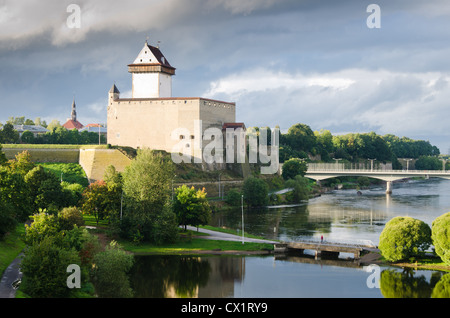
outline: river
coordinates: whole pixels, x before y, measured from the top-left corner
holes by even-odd
[[[401,268],[384,266],[367,268],[343,255],[337,260],[317,259],[313,256],[270,255],[266,256],[138,256],[130,278],[135,297],[143,297],[254,298],[335,298],[372,298],[393,297],[404,298],[419,297],[423,298],[437,297],[450,288],[450,275],[439,271],[417,270],[405,270]],[[395,216],[409,216],[423,220],[430,225],[434,219],[450,210],[450,180],[431,179],[427,180],[413,180],[394,184],[392,195],[385,195],[385,188],[379,187],[362,190],[362,195],[357,195],[355,190],[336,190],[296,206],[274,207],[258,210],[244,211],[244,223],[245,231],[271,239],[290,241],[304,238],[317,239],[323,236],[325,240],[351,242],[372,242],[378,246],[380,234],[386,223]],[[214,214],[211,224],[215,226],[224,226],[238,230],[241,228],[241,209]]]

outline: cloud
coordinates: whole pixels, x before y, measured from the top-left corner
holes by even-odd
[[[243,121],[252,126],[274,126],[278,124],[282,128],[287,128],[298,122],[309,124],[313,129],[330,129],[335,132],[346,131],[375,131],[381,134],[390,133],[404,135],[427,135],[448,134],[447,119],[450,115],[450,110],[446,106],[450,97],[450,74],[435,72],[399,72],[387,70],[346,69],[341,71],[324,73],[282,73],[269,69],[258,69],[236,73],[213,81],[204,96],[236,102],[238,111],[238,121]]]

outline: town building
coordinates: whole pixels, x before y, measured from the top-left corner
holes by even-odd
[[[76,129],[79,130],[84,127],[77,119],[77,117],[75,99],[74,98],[72,105],[71,117],[67,119],[67,120],[62,126],[68,130]]]

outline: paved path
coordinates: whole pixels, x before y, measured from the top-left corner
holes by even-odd
[[[7,268],[4,272],[2,278],[0,282],[0,298],[15,298],[16,291],[13,287],[12,284],[22,276],[22,274],[19,269],[21,258],[23,254],[21,253]]]
[[[204,233],[209,234],[209,236],[202,236],[202,238],[206,239],[217,240],[238,241],[242,242],[242,236],[226,233],[209,230],[200,228],[199,227],[198,231]],[[244,243],[247,242],[264,243],[273,244],[278,243],[280,242],[262,239],[259,239],[244,237]],[[187,229],[194,231],[197,231],[197,228],[192,226],[187,226]]]

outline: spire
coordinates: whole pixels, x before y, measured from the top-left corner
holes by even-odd
[[[109,92],[110,93],[117,94],[121,93],[120,92],[116,86],[114,83]]]
[[[75,99],[73,99],[72,108],[71,114],[71,118],[73,121],[77,121],[76,116],[76,108]]]

